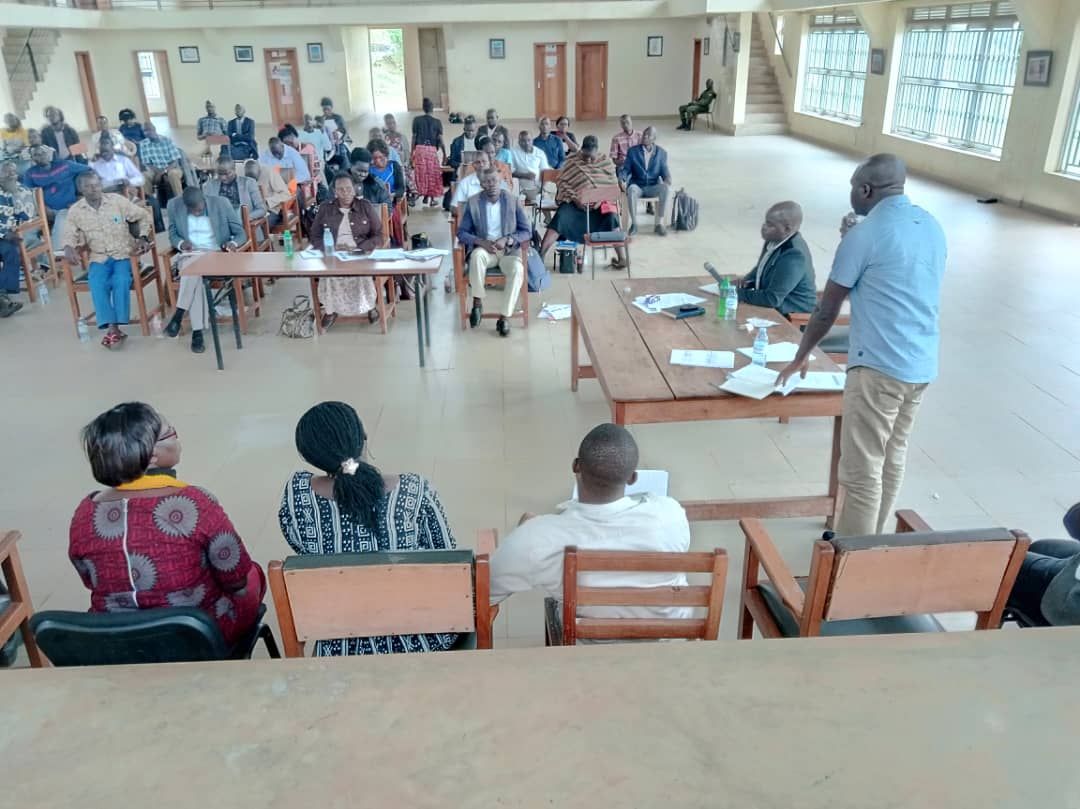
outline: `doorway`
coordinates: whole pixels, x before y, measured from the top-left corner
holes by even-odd
[[[535,43],[534,48],[535,110],[536,119],[545,116],[555,119],[566,113],[566,72],[565,43]]]
[[[371,28],[369,32],[369,48],[373,103],[375,112],[383,114],[408,110],[405,79],[403,31],[399,28]]]
[[[420,28],[418,32],[421,73],[421,92],[423,97],[431,99],[437,109],[449,109],[446,60],[444,34],[442,28]]]
[[[577,120],[602,120],[607,118],[607,78],[608,42],[588,42],[577,44],[576,55],[576,83],[575,116]]]
[[[156,127],[165,129],[164,135],[173,127],[177,126],[175,103],[167,52],[162,50],[134,52],[142,104],[143,120],[153,122]]]
[[[304,110],[301,93],[296,49],[291,48],[264,49],[268,94],[275,128],[280,128],[286,123],[303,121]]]
[[[89,127],[92,130],[96,129],[96,118],[102,114],[96,88],[95,80],[89,52],[80,51],[75,53],[76,64]]]
[[[698,89],[700,81],[702,50],[702,39],[696,38],[693,42],[692,82],[691,92],[688,98],[696,98],[698,94]]]

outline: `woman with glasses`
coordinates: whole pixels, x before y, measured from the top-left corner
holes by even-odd
[[[104,612],[184,606],[201,608],[218,624],[227,645],[233,646],[255,629],[266,587],[263,571],[251,558],[224,509],[208,491],[179,480],[174,472],[182,453],[176,430],[148,404],[134,402],[117,405],[93,420],[82,431],[83,445],[95,480],[106,488],[86,496],[76,508],[70,527],[69,557],[91,594],[90,612]]]

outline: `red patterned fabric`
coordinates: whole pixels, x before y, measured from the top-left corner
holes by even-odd
[[[233,645],[254,623],[266,589],[262,568],[252,561],[226,513],[208,491],[189,485],[162,496],[95,502],[93,494],[86,497],[76,509],[70,528],[69,557],[91,594],[90,612],[107,612],[164,607],[191,606],[202,608],[218,623],[227,644]]]
[[[417,194],[428,197],[442,197],[443,193],[442,173],[438,158],[438,153],[435,146],[417,145],[413,154]]]

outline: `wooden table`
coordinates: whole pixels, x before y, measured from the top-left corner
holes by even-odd
[[[736,641],[500,650],[392,656],[95,668],[0,671],[4,692],[0,754],[5,807],[115,809],[141,797],[156,809],[186,809],[201,805],[234,809],[434,807],[708,807],[712,809],[942,809],[946,808],[1063,809],[1076,806],[1076,741],[1080,736],[1073,672],[1080,670],[1080,628],[879,637]]]
[[[736,323],[715,320],[716,298],[698,289],[711,278],[686,277],[604,281],[575,280],[571,282],[571,389],[577,391],[579,379],[597,378],[611,407],[613,421],[619,425],[775,417],[832,417],[834,423],[828,490],[824,495],[751,500],[695,501],[683,503],[691,520],[785,517],[826,516],[828,526],[839,507],[837,470],[840,448],[842,393],[795,393],[785,397],[774,395],[760,401],[725,393],[715,386],[724,382],[730,371],[670,365],[671,349],[733,350],[752,346],[754,337],[743,325],[748,317],[761,317],[779,323],[769,329],[770,342],[799,342],[802,334],[776,311],[740,304]],[[633,299],[643,294],[685,292],[706,298],[706,315],[677,321],[661,314],[648,314],[631,305]],[[840,368],[821,351],[816,351],[810,370],[840,372]],[[592,363],[584,366],[579,360],[579,334]],[[750,363],[750,358],[735,352],[736,369]],[[787,363],[772,363],[775,370]]]
[[[214,310],[213,280],[224,278],[269,278],[372,277],[402,276],[414,279],[414,295],[416,302],[417,330],[419,365],[425,367],[425,345],[430,348],[430,328],[428,308],[422,288],[422,277],[435,275],[441,267],[442,257],[419,261],[408,260],[376,261],[369,260],[346,262],[333,258],[306,259],[297,254],[291,259],[278,252],[235,253],[209,252],[189,263],[182,271],[180,275],[203,277],[212,315]],[[229,298],[237,348],[242,349],[235,292],[232,284],[228,284],[223,292]],[[210,320],[218,370],[223,370],[223,359],[216,317],[211,316]],[[317,310],[314,317],[319,318]]]

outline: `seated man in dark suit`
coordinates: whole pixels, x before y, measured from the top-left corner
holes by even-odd
[[[235,107],[235,118],[229,121],[227,125],[227,134],[230,139],[230,153],[234,160],[239,161],[258,157],[258,149],[255,137],[255,122],[250,118],[246,116],[246,109],[238,103]]]
[[[816,288],[812,259],[807,245],[799,233],[803,218],[802,209],[796,202],[787,201],[773,205],[768,211],[761,229],[761,236],[765,242],[757,264],[739,283],[738,301],[752,305],[775,309],[785,316],[795,312],[812,312],[816,306]]]

